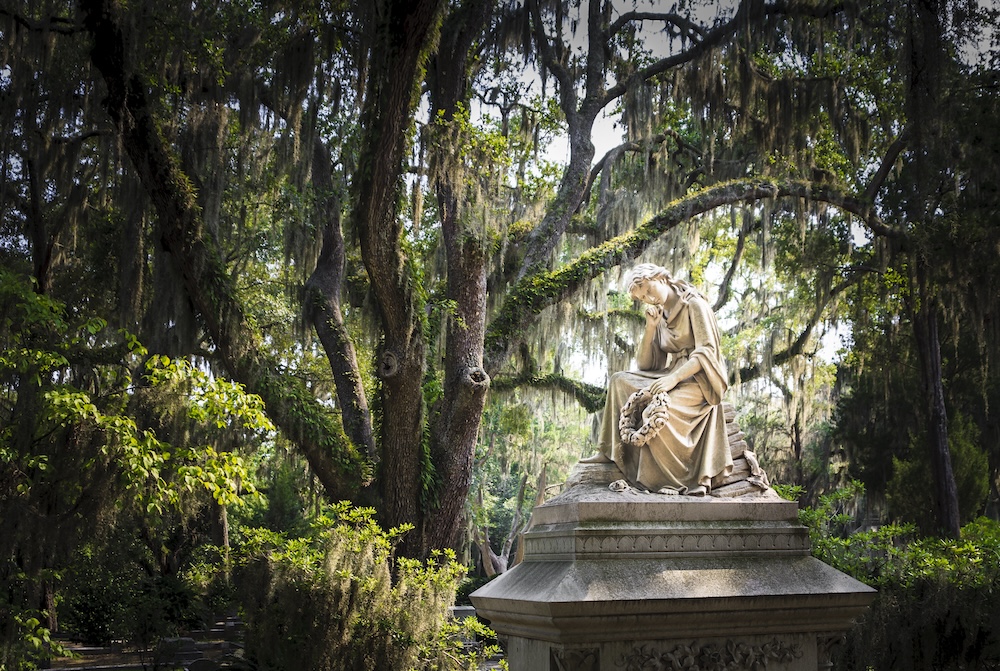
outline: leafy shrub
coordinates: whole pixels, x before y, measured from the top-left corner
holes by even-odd
[[[248,532],[238,560],[237,577],[247,627],[246,652],[261,671],[304,669],[319,671],[383,669],[476,669],[481,658],[476,650],[465,650],[458,638],[458,623],[447,623],[447,612],[464,571],[450,553],[441,553],[424,562],[393,557],[393,544],[408,528],[381,530],[372,518],[373,510],[351,508],[344,502],[318,518],[311,536],[292,540],[271,531]]]
[[[996,597],[1000,590],[1000,523],[982,517],[964,526],[960,540],[918,536],[914,525],[888,525],[872,530],[853,530],[850,517],[842,510],[864,490],[857,481],[845,489],[821,498],[817,508],[800,510],[800,519],[810,530],[814,556],[880,590],[872,608],[847,636],[847,642],[835,659],[835,669],[867,671],[958,671],[967,669],[1000,668],[1000,605]]]
[[[70,652],[59,643],[51,639],[49,629],[42,624],[44,613],[37,611],[22,611],[15,614],[6,608],[0,608],[0,671],[33,671],[39,667],[39,663],[57,656],[66,655]]]
[[[122,546],[112,543],[96,552],[90,547],[83,548],[68,572],[60,613],[63,629],[72,637],[90,644],[107,645],[116,640],[122,640],[141,649],[152,647],[161,637],[174,636],[200,624],[203,608],[199,596],[192,587],[179,577],[167,575],[150,575],[129,551],[138,552],[136,545]]]

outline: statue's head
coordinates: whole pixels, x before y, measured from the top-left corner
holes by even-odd
[[[639,264],[632,268],[626,277],[625,287],[627,292],[632,296],[635,290],[649,282],[658,281],[671,285],[671,275],[667,269],[652,263]]]
[[[660,282],[678,295],[685,303],[693,297],[703,298],[702,294],[690,284],[682,280],[674,279],[666,268],[650,263],[642,263],[633,267],[626,276],[625,287],[630,296],[637,298],[636,292],[652,282]]]

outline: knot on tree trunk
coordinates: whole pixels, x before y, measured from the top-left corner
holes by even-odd
[[[380,376],[384,379],[390,378],[396,375],[400,369],[399,359],[394,352],[387,350],[381,354],[378,371]]]
[[[491,381],[490,377],[482,367],[477,366],[475,367],[470,367],[466,370],[466,374],[464,380],[465,384],[471,388],[473,392],[484,391],[489,387]]]

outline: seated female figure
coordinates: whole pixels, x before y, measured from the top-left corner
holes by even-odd
[[[631,297],[645,303],[645,329],[636,354],[638,370],[618,372],[611,376],[600,434],[598,454],[582,461],[592,463],[615,462],[630,485],[665,494],[703,495],[709,493],[713,476],[727,476],[733,469],[721,400],[728,385],[716,319],[705,298],[688,283],[673,279],[667,270],[653,264],[639,264],[628,274],[626,286]],[[639,445],[624,443],[619,430],[620,412],[632,394],[641,389],[648,389],[654,400],[666,393],[666,422]]]

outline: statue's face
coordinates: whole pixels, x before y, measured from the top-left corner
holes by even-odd
[[[673,293],[672,287],[664,281],[657,279],[651,280],[642,280],[636,283],[632,289],[631,296],[635,299],[647,304],[654,305],[665,305]]]

